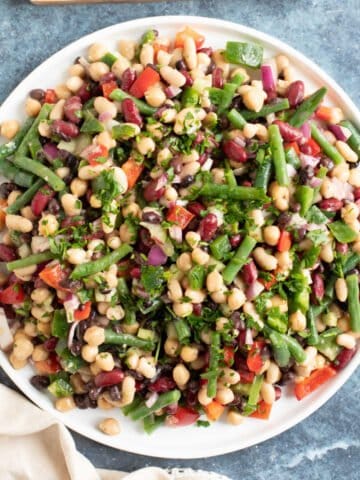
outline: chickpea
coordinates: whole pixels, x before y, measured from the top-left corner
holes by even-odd
[[[117,78],[120,79],[125,71],[126,70],[130,67],[130,63],[128,59],[121,55],[119,57],[114,63],[111,68],[112,73],[114,73]]]
[[[33,305],[31,311],[32,316],[38,320],[44,323],[49,323],[52,319],[52,315],[54,308],[50,305],[49,305],[44,304],[40,307],[36,305]]]
[[[67,80],[65,85],[70,92],[75,93],[83,86],[84,82],[84,80],[80,77],[76,75],[74,76],[72,76]]]
[[[163,123],[171,123],[175,121],[177,112],[174,108],[168,108],[162,112],[160,119]]]
[[[284,186],[280,186],[277,182],[272,182],[269,189],[270,194],[273,199],[276,208],[281,211],[285,211],[288,210],[289,206],[289,200],[290,196],[288,187]]]
[[[175,314],[176,315],[182,318],[183,318],[191,314],[193,310],[193,308],[192,304],[188,302],[180,303],[174,302],[172,307]]]
[[[211,293],[216,292],[222,289],[224,285],[223,277],[222,276],[217,270],[214,270],[208,274],[206,280],[206,284],[207,290]]]
[[[336,339],[336,343],[339,345],[344,347],[348,349],[353,349],[356,345],[356,340],[352,335],[345,333],[341,333],[343,334],[338,335]]]
[[[180,271],[185,272],[186,272],[192,268],[192,257],[190,253],[183,252],[177,259],[176,264]]]
[[[234,385],[240,382],[240,374],[235,370],[228,367],[225,367],[221,372],[219,379],[220,382],[225,385]]]
[[[95,362],[98,368],[99,368],[104,371],[108,371],[108,372],[113,370],[115,365],[113,357],[111,353],[107,352],[103,352],[96,355]]]
[[[64,397],[56,399],[55,404],[55,408],[59,411],[64,413],[69,411],[75,408],[76,406],[73,396],[66,396],[68,397]]]
[[[156,370],[155,361],[154,357],[142,357],[139,362],[137,369],[137,371],[141,374],[146,378],[153,378],[156,374]]]
[[[10,364],[11,364],[13,368],[17,370],[25,367],[27,363],[27,361],[26,359],[24,360],[17,358],[12,352],[9,357]]]
[[[36,337],[38,333],[37,332],[36,324],[34,323],[32,323],[32,319],[29,320],[31,321],[27,321],[24,326],[24,333],[29,337]]]
[[[56,86],[54,90],[57,97],[57,98],[61,99],[65,99],[65,100],[70,97],[72,93],[65,84],[60,84]]]
[[[101,79],[101,77],[108,73],[109,73],[110,69],[108,65],[102,62],[95,62],[91,64],[90,65],[88,69],[89,73],[89,74],[92,79],[97,82]],[[68,89],[69,88],[70,88],[68,84],[67,82]]]
[[[85,68],[80,64],[77,63],[69,67],[68,72],[70,76],[75,76],[84,77],[86,72],[85,73]]]
[[[341,210],[341,216],[346,224],[350,225],[355,222],[356,222],[360,212],[360,210],[357,204],[353,202],[350,202],[344,206]]]
[[[272,405],[275,401],[276,395],[275,390],[272,384],[271,383],[263,382],[261,388],[261,393],[262,397],[265,402],[266,403]]]
[[[19,130],[20,126],[19,122],[15,120],[10,120],[3,122],[1,125],[1,135],[7,139],[10,140],[16,135]]]
[[[32,231],[33,227],[33,223],[29,220],[19,215],[14,215],[8,214],[5,219],[5,223],[8,229],[18,231],[23,233],[27,233]]]
[[[174,132],[179,135],[186,134],[190,135],[195,133],[201,126],[201,121],[205,119],[206,113],[203,108],[190,107],[186,107],[177,114],[175,123],[174,128]],[[168,68],[167,66],[162,68]]]
[[[108,113],[111,117],[111,118],[115,118],[117,115],[117,109],[115,104],[109,100],[104,97],[99,96],[95,98],[94,105],[95,110],[100,114],[104,113]]]
[[[339,301],[341,302],[345,302],[347,298],[348,294],[348,290],[346,281],[342,278],[338,278],[335,283],[335,287],[336,295]]]
[[[81,355],[84,360],[89,363],[91,363],[95,361],[96,357],[98,354],[98,346],[84,345],[81,350]]]
[[[276,294],[270,300],[270,304],[272,308],[277,307],[278,307],[281,313],[286,313],[288,310],[288,303],[287,299],[282,298],[281,296]]]
[[[99,423],[99,428],[101,431],[107,435],[112,436],[118,435],[120,432],[120,426],[118,421],[114,418],[107,418],[105,419]]]
[[[185,291],[185,297],[189,298],[193,304],[199,304],[203,302],[205,300],[206,296],[206,292],[202,290],[196,290],[188,287]]]
[[[65,99],[60,99],[53,107],[51,111],[49,116],[50,120],[59,120],[63,119],[64,115],[64,111]]]
[[[25,104],[25,110],[27,115],[31,117],[36,117],[40,111],[41,109],[41,103],[37,100],[34,99],[30,97],[28,97]]]
[[[153,153],[156,147],[154,140],[152,138],[143,136],[139,136],[136,140],[136,147],[139,152],[143,155],[145,156],[150,154]]]
[[[87,182],[84,180],[79,179],[81,178],[76,178],[71,182],[70,186],[70,189],[73,195],[77,197],[80,197],[86,194],[88,186]]]
[[[165,352],[168,356],[173,357],[177,356],[180,346],[179,342],[175,339],[171,338],[167,338],[166,342],[165,340],[164,348]]]
[[[248,86],[244,93],[242,94],[243,100],[244,103],[247,108],[252,111],[259,112],[263,106],[266,98],[266,93],[261,89],[256,87]]]
[[[104,45],[100,43],[94,43],[89,47],[88,52],[88,58],[89,62],[96,62],[100,60],[107,52],[108,54],[108,48]]]
[[[49,356],[49,352],[45,349],[43,345],[37,345],[34,347],[31,357],[32,355],[32,360],[36,362],[37,361],[42,361],[46,360]]]
[[[139,355],[138,351],[134,350],[127,351],[126,364],[130,369],[136,370],[138,366],[140,358]]]
[[[263,233],[264,240],[268,245],[272,246],[276,246],[278,243],[280,236],[280,228],[274,225],[270,225],[265,227],[264,226]]]
[[[239,425],[243,423],[244,422],[244,418],[238,411],[234,410],[229,410],[227,414],[227,422],[232,425]]]
[[[343,162],[339,164],[334,166],[330,173],[330,177],[335,177],[341,181],[343,182],[347,182],[350,176],[350,171],[349,164],[345,162]]]
[[[121,320],[125,317],[125,313],[123,308],[119,305],[116,305],[118,306],[108,308],[106,312],[106,317],[110,320],[114,321],[115,320]],[[116,280],[116,285],[117,283],[117,278]]]
[[[52,214],[47,214],[42,216],[41,221],[40,219],[39,224],[38,231],[39,229],[39,234],[45,236],[51,236],[55,234],[59,227],[59,224],[57,218]]]
[[[184,362],[190,363],[191,362],[195,361],[198,357],[199,352],[198,348],[194,345],[185,345],[187,346],[183,346],[180,352],[180,356]]]
[[[215,292],[211,293],[211,298],[215,303],[220,304],[225,304],[227,301],[227,291],[225,287],[222,288],[222,289]]]
[[[281,372],[277,364],[271,361],[268,368],[266,372],[266,381],[270,384],[275,384],[280,380],[281,376]]]
[[[120,227],[119,232],[120,240],[124,243],[134,243],[136,239],[134,238],[134,234],[130,229],[126,223],[123,223]]]
[[[52,294],[48,288],[35,288],[31,293],[31,298],[36,304],[40,305],[44,303],[51,298],[52,298]]]
[[[71,264],[75,265],[79,265],[87,262],[87,255],[85,250],[81,248],[70,248],[69,250],[68,248],[66,255],[67,255],[67,259]]]
[[[190,378],[190,373],[188,369],[182,364],[177,364],[173,370],[172,375],[174,380],[179,387],[182,387],[186,385]]]
[[[350,170],[348,182],[353,186],[358,188],[359,186],[360,188],[360,168],[354,168]]]
[[[160,68],[160,74],[163,79],[172,86],[180,88],[180,87],[184,86],[186,82],[186,78],[177,70],[171,67],[167,66],[164,66]]]
[[[261,247],[257,247],[253,252],[253,256],[256,262],[259,266],[265,270],[270,271],[275,270],[277,266],[278,262],[275,256],[271,255],[266,252],[264,248]]]
[[[201,239],[200,235],[196,232],[192,231],[188,231],[185,236],[185,239],[188,244],[191,248],[196,248],[199,244],[201,240]]]
[[[82,206],[81,201],[74,195],[69,193],[65,193],[61,198],[61,203],[66,214],[70,216],[80,215]]]
[[[306,318],[304,314],[299,310],[297,310],[297,311],[291,314],[289,319],[290,323],[292,329],[297,332],[302,331],[306,329]]]
[[[244,304],[246,300],[246,297],[243,291],[239,289],[234,287],[230,292],[230,293],[227,298],[227,303],[231,311],[232,310],[237,310],[241,308]]]
[[[223,387],[221,387],[217,389],[216,397],[215,397],[217,401],[223,405],[226,405],[230,403],[234,400],[234,394],[232,390],[230,388],[222,386]]]
[[[203,406],[205,406],[209,405],[212,401],[212,400],[207,394],[207,386],[202,386],[199,391],[198,394],[198,399],[199,403]]]
[[[225,80],[229,75],[230,71],[230,67],[229,63],[225,60],[224,55],[223,56],[224,51],[219,49],[220,50],[215,50],[212,55],[212,59],[217,67],[221,68],[223,71],[223,76]]]
[[[199,247],[195,247],[197,248],[194,248],[191,254],[191,257],[193,261],[197,264],[201,265],[205,265],[208,262],[210,258],[209,254],[200,248]]]
[[[105,342],[105,332],[103,328],[95,325],[90,327],[86,330],[84,336],[84,340],[91,346],[95,346],[97,347]]]
[[[34,347],[31,341],[29,340],[24,336],[16,339],[13,348],[13,354],[17,359],[21,361],[26,360],[32,355],[34,348]]]
[[[120,40],[118,44],[118,48],[121,55],[127,59],[131,61],[135,57],[136,49],[136,42],[129,40]]]
[[[147,102],[150,106],[158,108],[164,104],[167,98],[163,90],[159,84],[156,84],[148,89],[145,93],[145,98]]]

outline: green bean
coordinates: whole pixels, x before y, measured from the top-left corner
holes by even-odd
[[[285,152],[283,147],[283,143],[279,128],[277,124],[273,124],[268,127],[270,149],[272,154],[273,162],[277,181],[281,186],[285,186],[289,185],[289,180],[286,163]]]
[[[6,210],[7,214],[14,214],[18,212],[22,208],[29,203],[40,188],[44,185],[44,181],[42,179],[38,179],[32,186],[18,197],[16,199],[14,203],[9,206]]]
[[[7,268],[9,271],[13,271],[16,269],[27,267],[32,265],[36,265],[47,261],[52,259],[56,256],[50,252],[42,252],[44,253],[33,254],[21,259],[10,262],[6,264]]]
[[[315,111],[327,92],[327,87],[322,87],[307,98],[299,105],[294,113],[290,118],[289,123],[293,126],[298,128],[302,126],[311,116]]]
[[[345,262],[343,266],[343,272],[344,276],[346,274],[356,267],[360,262],[360,254],[355,252],[345,261]]]
[[[307,336],[307,341],[308,345],[316,345],[319,341],[319,337],[318,332],[316,327],[315,316],[315,312],[313,308],[314,307],[310,307],[307,314],[307,326],[309,330],[310,333],[308,337]]]
[[[270,180],[272,167],[272,162],[270,157],[268,156],[265,157],[265,151],[262,149],[260,149],[256,157],[258,165],[255,178],[254,185],[255,188],[261,188],[266,193],[268,186]]]
[[[148,340],[133,336],[134,335],[123,333],[117,333],[108,327],[105,331],[105,344],[124,345],[139,348],[147,351],[151,351],[155,348],[155,344],[150,340]]]
[[[269,201],[269,199],[266,195],[263,190],[259,188],[238,186],[234,187],[231,187],[227,185],[221,185],[209,183],[205,183],[196,195],[211,198],[217,198],[225,200],[257,200],[261,201],[265,203]]]
[[[65,189],[66,185],[64,181],[49,168],[37,161],[27,157],[21,157],[16,154],[12,160],[14,164],[18,167],[22,169],[33,173],[44,180],[56,191],[61,191]]]
[[[274,330],[268,329],[271,330],[268,335],[271,343],[275,361],[280,367],[284,367],[288,365],[290,360],[290,353],[287,345],[279,333]]]
[[[248,400],[243,411],[243,416],[247,416],[251,415],[255,410],[256,412],[258,402],[260,397],[260,393],[261,387],[263,383],[263,379],[264,379],[263,375],[256,375],[252,383],[249,392]]]
[[[352,149],[359,155],[360,155],[360,133],[354,125],[348,120],[343,120],[345,121],[340,122],[340,125],[346,128],[351,132],[351,136],[348,138],[347,142]]]
[[[307,213],[311,206],[313,202],[314,192],[313,188],[310,187],[306,185],[299,185],[296,190],[296,192],[295,196],[300,205],[300,215],[304,217]]]
[[[336,148],[327,141],[327,140],[319,130],[314,123],[311,123],[311,135],[314,140],[318,143],[324,152],[329,158],[333,160],[336,165],[344,162],[345,160]]]
[[[23,140],[25,136],[29,130],[34,121],[34,118],[28,118],[23,125],[19,131],[12,140],[0,146],[0,160],[4,160],[15,152]]]
[[[126,244],[122,244],[120,247],[108,254],[94,261],[82,264],[76,266],[71,275],[71,278],[76,279],[76,280],[81,278],[90,276],[100,272],[108,269],[112,265],[116,263],[127,255],[132,251],[132,247]]]
[[[28,154],[29,148],[29,144],[35,141],[39,136],[38,129],[40,122],[47,119],[53,107],[52,105],[48,104],[44,104],[41,109],[38,115],[34,121],[21,142],[18,147],[15,153],[15,157],[24,157]]]
[[[250,236],[246,236],[239,247],[235,254],[230,261],[226,267],[223,271],[223,278],[226,284],[231,284],[236,276],[245,264],[247,261],[251,252],[254,248],[256,244],[256,240]]]
[[[0,174],[7,178],[10,181],[12,181],[19,186],[27,188],[34,184],[34,177],[33,175],[18,168],[11,162],[8,160],[0,158]]]
[[[222,91],[221,101],[218,107],[217,113],[220,115],[226,111],[230,106],[237,89],[241,85],[244,80],[244,76],[237,74],[232,78],[230,82],[224,84]]]
[[[350,327],[353,332],[360,332],[360,312],[359,289],[359,279],[357,274],[352,274],[346,277],[346,281],[348,289],[348,306],[350,317]]]
[[[282,337],[287,345],[291,355],[293,356],[297,363],[301,363],[305,361],[306,359],[306,354],[299,342],[294,338],[288,335],[282,334]]]
[[[118,88],[113,91],[110,95],[110,99],[117,101],[121,101],[127,98],[128,98],[132,99],[137,107],[138,107],[139,111],[145,115],[152,116],[156,112],[156,108],[151,107],[145,102],[134,97],[129,94]]]
[[[175,321],[174,325],[175,327],[176,333],[180,343],[184,343],[191,335],[191,331],[190,328],[184,319],[180,319],[176,321]]]
[[[216,396],[217,384],[218,372],[220,347],[221,337],[219,332],[212,331],[211,333],[210,356],[209,361],[209,365],[208,369],[206,373],[208,381],[207,386],[207,395],[209,398],[213,398]]]
[[[237,185],[237,181],[234,173],[230,166],[228,161],[226,159],[225,166],[225,170],[224,174],[226,182],[229,187],[236,187]]]
[[[172,390],[161,394],[155,402],[151,407],[147,407],[144,403],[139,405],[136,409],[132,411],[129,415],[134,421],[143,419],[149,415],[153,413],[174,403],[178,402],[181,396],[181,392],[178,390]]]
[[[150,435],[152,433],[164,423],[164,415],[158,416],[157,416],[153,414],[149,414],[151,415],[145,417],[143,420],[144,431],[148,434]]]
[[[245,127],[246,123],[247,123],[245,119],[241,114],[241,113],[234,108],[228,112],[227,117],[233,126],[241,130]]]
[[[283,99],[274,104],[270,104],[266,105],[258,112],[243,110],[240,113],[243,117],[247,121],[265,117],[272,113],[276,113],[280,111],[289,109],[290,107],[288,99]]]
[[[122,412],[125,416],[127,416],[133,411],[141,404],[142,404],[142,399],[139,397],[135,397],[135,398],[132,403],[121,408]]]

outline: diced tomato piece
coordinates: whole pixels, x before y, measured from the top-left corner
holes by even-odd
[[[7,206],[7,200],[5,199],[0,199],[0,230],[1,230],[5,227],[5,223],[6,213],[5,211]]]
[[[152,86],[160,81],[160,77],[159,73],[155,71],[152,67],[148,66],[143,71],[137,78],[130,88],[129,93],[135,97],[139,98],[143,97],[146,91]]]
[[[184,45],[184,41],[186,36],[189,36],[193,38],[195,42],[196,46],[198,50],[203,44],[205,40],[205,37],[197,32],[193,30],[189,27],[186,27],[183,31],[179,32],[176,34],[175,43],[175,48],[182,48]]]
[[[280,236],[278,243],[277,248],[279,252],[285,252],[290,250],[292,242],[291,237],[291,235],[288,231],[282,230]]]
[[[69,291],[69,289],[65,288],[60,285],[62,281],[66,279],[68,274],[64,271],[61,266],[59,262],[50,266],[46,267],[39,273],[39,277],[48,285],[58,290],[63,291]]]
[[[263,400],[259,402],[259,403],[256,411],[251,414],[250,417],[265,420],[269,419],[272,408],[272,404],[268,404],[264,401]]]
[[[245,369],[246,368],[241,368],[237,370],[240,375],[241,382],[243,383],[252,384],[255,376],[255,373]]]
[[[258,281],[263,284],[266,290],[270,290],[274,284],[275,284],[277,280],[276,281],[276,276],[272,274],[268,274],[270,279],[266,280],[262,278],[258,278]]]
[[[91,166],[97,165],[99,163],[98,160],[103,158],[107,158],[109,153],[107,147],[101,144],[97,145],[96,144],[92,144],[87,147],[81,152],[81,157],[87,160]]]
[[[59,360],[56,354],[55,353],[51,353],[47,359],[42,361],[38,361],[34,362],[34,365],[38,373],[45,375],[53,374],[58,372],[61,371],[61,366],[59,362]]]
[[[0,303],[5,304],[19,304],[23,302],[25,298],[25,294],[23,289],[20,283],[14,283],[5,289],[1,291],[0,292]]]
[[[81,321],[86,319],[90,316],[91,308],[91,301],[86,302],[86,303],[81,305],[74,313],[74,317],[76,321]]]
[[[176,413],[171,415],[167,417],[166,423],[167,425],[177,427],[190,425],[196,422],[200,416],[200,415],[197,411],[190,408],[178,406]]]
[[[212,421],[217,421],[220,417],[224,411],[225,407],[222,404],[215,400],[214,399],[211,403],[203,407],[205,411],[207,418]]]
[[[337,372],[334,368],[327,366],[320,369],[314,370],[311,375],[295,385],[294,393],[297,399],[300,400],[307,396],[331,378],[335,376]]]
[[[261,350],[266,342],[260,341],[255,341],[252,345],[247,357],[246,364],[250,371],[255,373],[255,374],[259,373],[259,372],[263,366],[264,362],[261,356]]]
[[[54,89],[47,89],[45,93],[44,102],[45,103],[52,104],[56,103],[58,99]]]
[[[132,189],[135,185],[142,172],[144,168],[144,165],[135,161],[131,156],[125,163],[121,165],[122,170],[125,172],[128,182],[128,189]]]
[[[185,229],[194,217],[194,214],[193,214],[183,207],[178,205],[174,205],[169,211],[166,218],[170,222],[172,222],[179,226],[180,226],[181,229]]]
[[[299,155],[301,154],[300,149],[297,143],[295,142],[292,142],[284,144],[284,148],[287,150],[292,148],[298,156]]]
[[[224,361],[227,366],[232,366],[234,362],[234,347],[230,346],[225,346],[224,349]]]
[[[331,118],[332,114],[332,109],[331,107],[321,106],[315,112],[316,117],[328,123]]]
[[[309,138],[306,143],[310,153],[310,155],[314,156],[318,156],[321,152],[321,148],[315,140],[311,138]]]
[[[109,98],[111,93],[116,89],[118,88],[117,82],[115,80],[111,80],[111,81],[104,83],[101,86],[103,92],[103,96],[106,98]]]

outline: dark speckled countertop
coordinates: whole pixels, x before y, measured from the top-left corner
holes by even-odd
[[[359,33],[360,29],[359,0],[202,0],[175,1],[159,3],[40,7],[31,5],[28,0],[0,0],[0,101],[4,100],[14,87],[36,66],[54,52],[83,35],[115,23],[146,16],[183,14],[200,15],[225,19],[253,27],[276,36],[302,52],[317,63],[334,78],[349,94],[356,104],[360,106],[360,50]],[[98,467],[130,471],[147,465],[170,466],[182,466],[211,470],[228,475],[235,480],[241,479],[256,480],[301,480],[306,477],[315,480],[358,480],[360,470],[360,410],[358,397],[360,393],[360,371],[358,370],[338,393],[319,410],[299,425],[277,437],[264,443],[242,451],[209,459],[189,461],[163,460],[121,452],[98,444],[79,435],[73,434],[78,448]],[[0,381],[12,387],[10,382],[0,370]]]

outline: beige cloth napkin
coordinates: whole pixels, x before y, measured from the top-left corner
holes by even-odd
[[[74,441],[66,427],[55,419],[51,415],[35,406],[22,396],[7,387],[0,385],[0,480],[132,480],[230,480],[226,477],[207,472],[177,471],[167,472],[159,468],[153,467],[145,468],[132,473],[119,472],[106,470],[96,470],[90,462],[81,454],[77,451]]]

